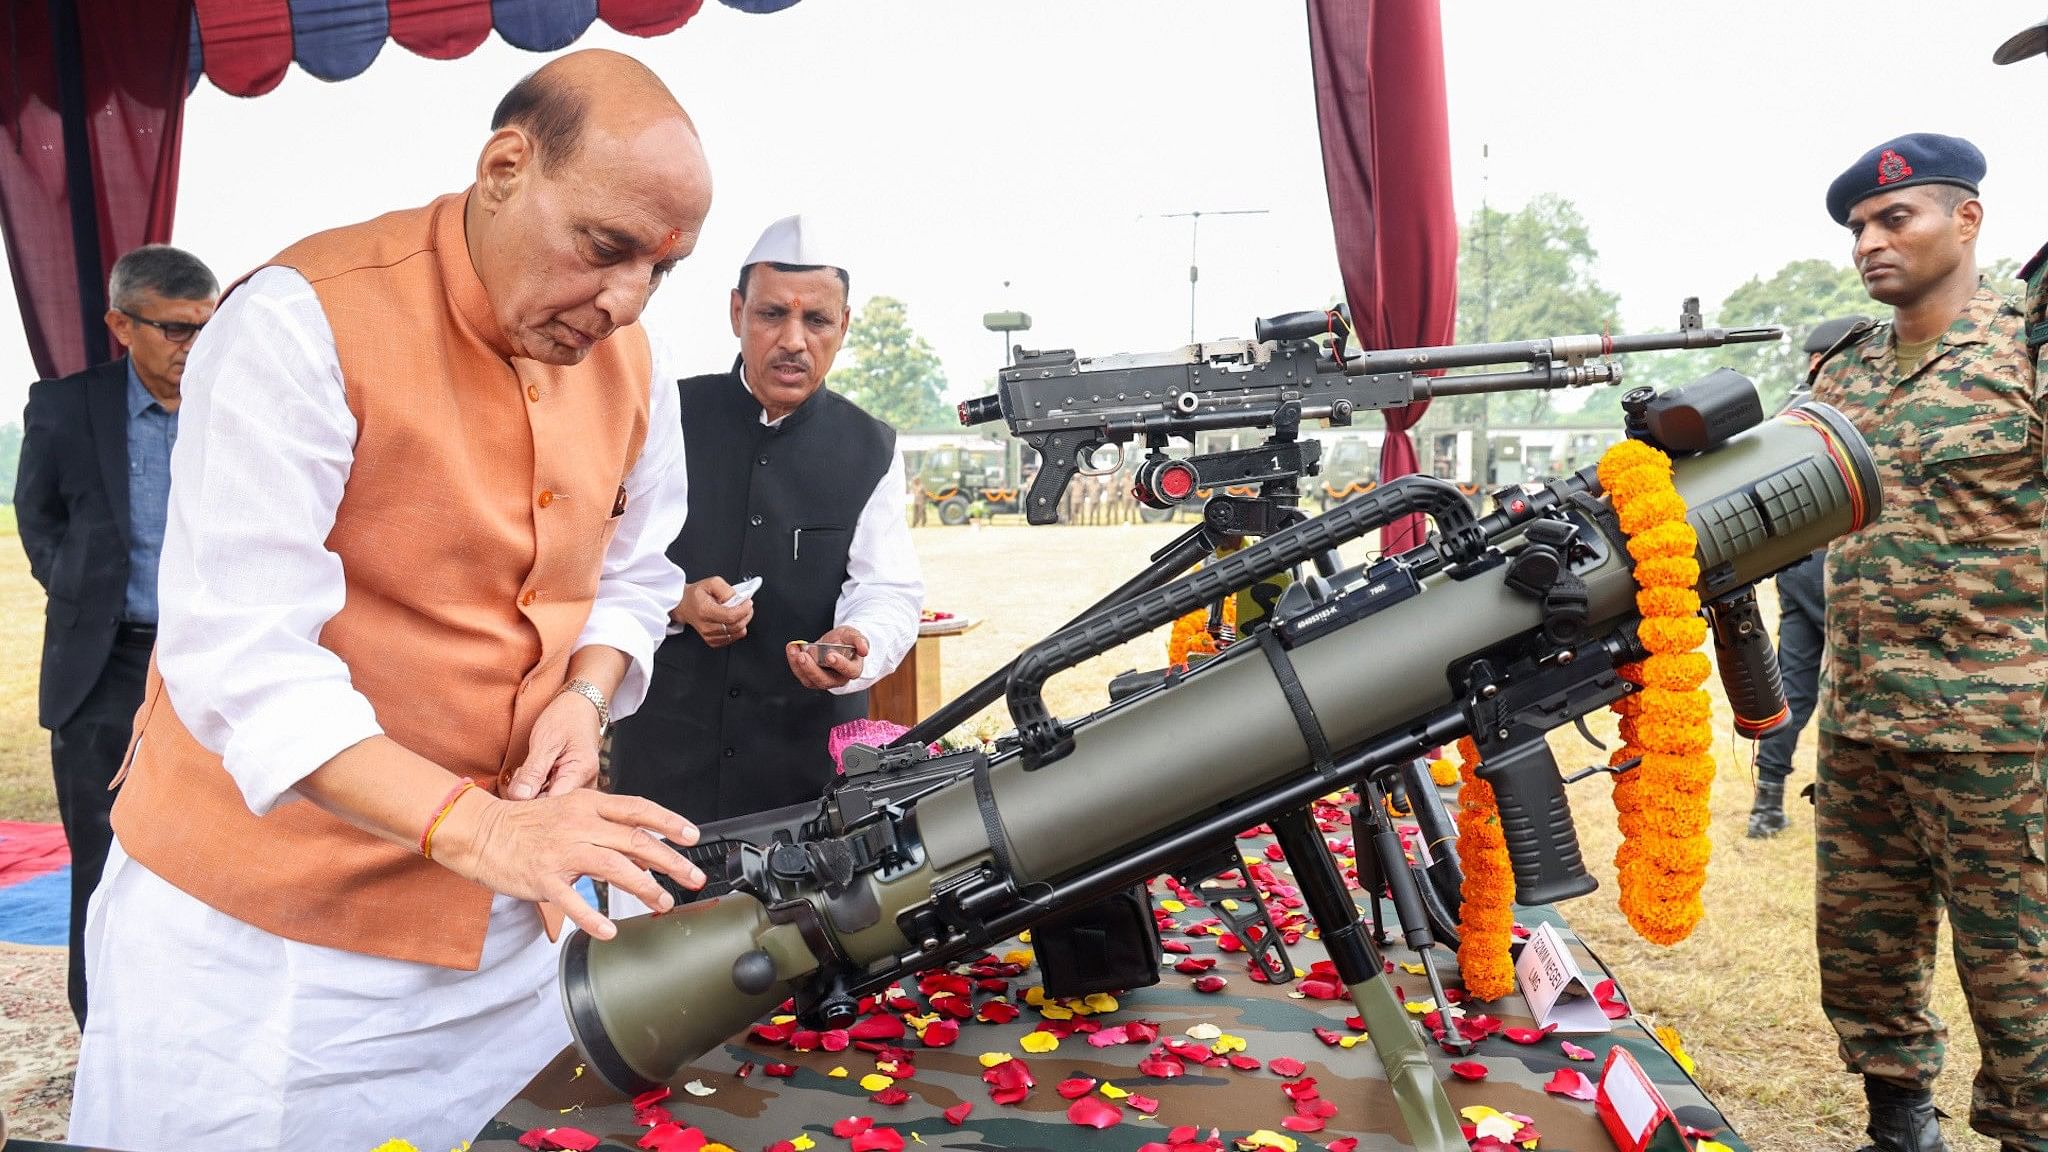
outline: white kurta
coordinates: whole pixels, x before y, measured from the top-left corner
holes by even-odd
[[[116,841],[87,919],[86,947],[91,1006],[74,1089],[70,1141],[116,1148],[364,1152],[393,1137],[439,1152],[470,1138],[569,1040],[556,989],[556,955],[533,905],[501,896],[494,903],[480,970],[475,974],[285,941],[207,907],[128,858]],[[188,730],[219,755],[255,813],[297,800],[293,784],[342,750],[381,731],[372,708],[318,634],[346,595],[341,560],[325,547],[346,482],[356,435],[331,334],[315,293],[297,272],[271,267],[230,295],[196,343],[187,368],[159,585],[158,663]],[[654,650],[686,578],[664,555],[685,517],[686,481],[674,372],[657,349],[644,451],[627,479],[628,506],[607,553],[594,605],[577,645],[604,644],[628,653],[631,667],[613,700],[614,716],[629,714],[643,700]]]

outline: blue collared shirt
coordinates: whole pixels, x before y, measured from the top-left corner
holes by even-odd
[[[131,359],[127,362],[127,442],[130,521],[129,552],[130,565],[123,617],[128,622],[155,623],[157,619],[157,581],[158,561],[166,526],[171,454],[177,435],[177,414],[163,408],[141,381]]]

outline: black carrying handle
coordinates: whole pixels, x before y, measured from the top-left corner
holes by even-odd
[[[1783,727],[1789,720],[1789,708],[1784,693],[1775,649],[1761,617],[1753,586],[1746,586],[1708,605],[1708,617],[1714,637],[1716,662],[1738,732],[1747,739],[1759,739]]]
[[[1597,889],[1597,881],[1586,873],[1562,778],[1540,731],[1525,739],[1492,747],[1481,744],[1483,759],[1475,773],[1493,787],[1516,885],[1516,902],[1526,906],[1544,905],[1589,893]]]
[[[1009,680],[1006,702],[1020,739],[1024,767],[1034,769],[1063,757],[1073,748],[1072,733],[1047,711],[1042,699],[1042,686],[1055,674],[1184,615],[1411,514],[1426,513],[1436,522],[1441,539],[1439,549],[1454,565],[1469,562],[1485,551],[1487,540],[1472,509],[1453,484],[1435,478],[1409,474],[1210,564],[1193,574],[1105,610],[1053,634],[1019,655]]]

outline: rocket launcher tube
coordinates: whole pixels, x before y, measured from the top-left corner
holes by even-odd
[[[865,989],[980,946],[990,931],[1016,932],[1052,910],[1049,895],[1141,865],[1149,874],[1169,867],[1167,844],[1193,844],[1181,833],[1260,822],[1339,784],[1318,775],[1271,666],[1246,644],[1202,666],[1173,687],[1132,698],[1072,726],[1073,752],[1033,772],[1015,755],[993,760],[981,778],[944,786],[915,803],[900,830],[917,855],[915,866],[859,875],[832,890],[783,888],[768,905],[742,893],[623,923],[617,939],[564,950],[565,998],[597,1007],[571,1015],[584,1052],[609,1042],[637,1077],[660,1080],[738,1031],[734,1021],[788,991],[832,981]],[[1348,780],[1417,754],[1416,741],[1457,735],[1465,674],[1480,658],[1512,670],[1515,656],[1541,645],[1542,611],[1536,600],[1505,587],[1501,565],[1458,575],[1451,567],[1426,576],[1419,593],[1306,642],[1291,652],[1292,666]],[[1875,516],[1880,498],[1874,463],[1852,424],[1825,406],[1805,404],[1705,452],[1675,461],[1674,480],[1700,538],[1701,596],[1712,599],[1784,567]],[[1589,592],[1583,653],[1609,651],[1636,621],[1632,567],[1611,524],[1596,515],[1597,555],[1573,565]],[[984,817],[984,801],[1008,844],[1008,874],[997,876]],[[935,942],[931,926],[964,911],[982,919]],[[1494,544],[1512,553],[1520,533],[1509,527]],[[632,954],[634,964],[611,963],[613,952]]]

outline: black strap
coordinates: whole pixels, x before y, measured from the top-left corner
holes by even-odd
[[[1287,703],[1304,738],[1318,773],[1327,777],[1334,776],[1334,763],[1326,737],[1316,717],[1286,649],[1271,627],[1263,627],[1258,630],[1260,646],[1275,674]]]
[[[989,773],[989,760],[984,756],[978,762],[973,773],[973,790],[992,855],[1004,879],[1015,879],[1015,873],[1005,831],[998,811]]]
[[[1567,644],[1577,643],[1583,636],[1590,609],[1590,594],[1585,582],[1567,567],[1561,567],[1555,579],[1543,596],[1542,609],[1546,635],[1556,643]]]

